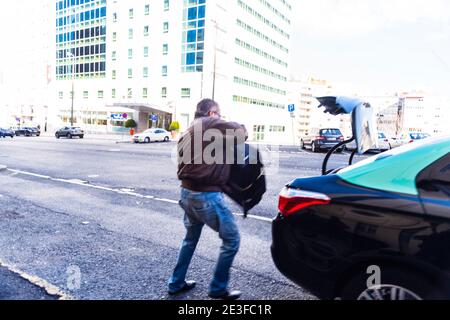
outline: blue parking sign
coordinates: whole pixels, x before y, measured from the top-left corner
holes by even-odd
[[[291,112],[295,112],[295,104],[292,104],[288,105],[288,111]]]

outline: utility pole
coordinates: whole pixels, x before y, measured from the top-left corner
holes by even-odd
[[[72,81],[71,100],[71,125],[73,128],[74,122],[74,94],[75,96],[74,87],[74,71],[75,65],[74,63],[75,59],[75,55],[72,53],[68,51],[67,52],[67,56],[72,57],[72,64],[71,71]]]
[[[215,34],[214,53],[213,72],[213,81],[212,96],[212,100],[216,99],[215,98],[215,93],[216,79],[216,75],[217,57],[217,50],[218,32],[218,25],[217,20],[212,20],[213,24],[214,22],[215,30]]]

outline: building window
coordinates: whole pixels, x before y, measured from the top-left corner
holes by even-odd
[[[128,98],[132,98],[133,96],[133,92],[132,88],[128,88],[127,91],[127,96]]]
[[[167,98],[167,87],[163,87],[161,90],[161,97],[163,98]]]
[[[112,51],[112,60],[115,61],[117,60],[116,53],[116,51]]]
[[[132,59],[133,57],[133,49],[128,49],[128,59]]]
[[[113,36],[112,37],[114,42],[117,41],[117,32],[113,32]]]
[[[168,53],[168,44],[163,44],[163,48],[162,51],[163,55],[167,55]]]
[[[128,77],[129,79],[133,78],[133,72],[132,68],[129,68],[128,71]]]
[[[169,0],[164,0],[164,10],[167,11],[169,10],[170,4]]]
[[[112,89],[112,95],[111,93],[112,98],[116,98],[116,89]]]
[[[205,23],[205,6],[204,2],[198,1],[184,1],[184,15],[183,23],[184,29],[182,37],[182,72],[203,72],[204,54]]]
[[[148,88],[143,88],[142,95],[143,98],[147,98],[148,96]]]
[[[87,91],[83,91],[83,97],[84,99],[88,99],[89,97],[89,92]]]
[[[117,13],[113,13],[113,22],[117,22]]]
[[[169,22],[164,22],[163,25],[163,33],[168,33],[169,29]]]
[[[144,67],[143,70],[143,76],[144,78],[148,78],[148,67]]]
[[[133,29],[130,28],[128,33],[129,39],[133,39]]]
[[[98,93],[98,97],[99,99],[103,99],[104,97],[104,91],[103,90],[99,90]]]
[[[145,15],[149,15],[150,11],[150,5],[148,4],[145,5],[144,13]]]
[[[116,79],[117,75],[117,71],[116,70],[112,70],[112,79]]]
[[[190,98],[191,93],[191,89],[189,88],[182,88],[181,91],[181,98]]]
[[[148,36],[149,34],[149,26],[144,26],[144,36]]]
[[[59,99],[63,99],[64,95],[62,91],[59,91]]]
[[[265,126],[263,125],[255,125],[254,128],[253,132],[254,136],[253,137],[254,141],[264,141],[265,139]]]
[[[283,126],[270,126],[269,128],[269,132],[281,133],[285,132],[285,127]]]
[[[149,47],[144,47],[144,57],[148,57],[149,55]]]
[[[134,18],[134,9],[129,9],[129,18],[132,19]]]
[[[168,67],[166,66],[162,66],[162,76],[165,76],[163,77],[167,76],[168,72]]]

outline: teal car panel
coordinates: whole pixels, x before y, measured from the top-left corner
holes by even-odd
[[[426,139],[422,141],[409,144],[389,151],[362,161],[354,165],[339,171],[337,174],[340,178],[352,184],[374,189],[406,194],[415,195],[419,194],[415,181],[418,174],[425,168],[446,155],[450,152],[450,136]]]

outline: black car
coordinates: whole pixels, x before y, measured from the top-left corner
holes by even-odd
[[[77,127],[63,127],[55,133],[55,137],[58,139],[62,137],[67,137],[65,138],[71,139],[74,137],[78,137],[81,139],[85,138],[84,137],[84,132],[81,128]]]
[[[336,128],[324,128],[322,129],[314,129],[309,133],[302,137],[300,143],[302,149],[306,149],[306,147],[310,147],[312,152],[318,152],[322,150],[328,150],[332,148],[342,141],[344,141],[344,137],[340,129]],[[342,147],[339,151],[343,151]]]
[[[25,136],[29,137],[34,136],[38,136],[38,131],[30,127],[23,127],[15,130],[15,135],[18,136]],[[40,136],[40,133],[39,134]]]
[[[26,127],[29,129],[33,131],[34,131],[34,135],[39,137],[41,134],[41,132],[39,128],[37,127]]]
[[[279,196],[279,213],[272,225],[273,240],[271,248],[273,259],[279,270],[290,279],[322,299],[398,300],[405,299],[450,299],[450,174],[450,135],[400,147],[362,161],[357,164],[324,176],[298,179],[288,184]]]
[[[5,137],[9,137],[13,138],[15,136],[15,132],[11,129],[8,129],[0,128],[0,137],[7,138]]]

